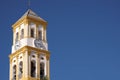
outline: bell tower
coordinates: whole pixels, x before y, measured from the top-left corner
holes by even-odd
[[[49,66],[50,56],[50,52],[48,50],[48,45],[46,36],[46,32],[47,22],[30,9],[16,22],[16,23],[12,25],[13,31],[13,42],[11,54],[9,55],[10,61],[10,76],[9,80],[50,80],[50,70]]]

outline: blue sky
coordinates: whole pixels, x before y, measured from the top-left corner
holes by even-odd
[[[119,6],[120,2],[119,0],[31,0],[31,9],[47,21],[48,21],[47,36],[48,39],[49,49],[51,53],[51,63],[50,61],[51,67],[51,74],[51,80],[120,80],[120,4]],[[9,78],[9,60],[8,56],[11,52],[12,40],[12,30],[11,25],[17,21],[27,10],[28,9],[27,4],[27,0],[4,0],[0,2],[0,35],[1,39],[0,40],[0,48],[1,52],[0,61],[0,80],[8,80]]]

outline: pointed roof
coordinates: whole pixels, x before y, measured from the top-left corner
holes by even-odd
[[[45,22],[47,22],[43,19],[30,9],[28,9],[26,13],[25,11],[25,13],[21,18],[28,16],[26,17],[30,17],[41,20]]]
[[[19,21],[23,20],[25,18],[30,18],[41,21],[45,23],[46,23],[48,22],[43,19],[30,9],[28,9],[26,13],[25,11],[25,14],[14,24],[13,25],[13,26],[17,24],[18,22],[19,24]]]

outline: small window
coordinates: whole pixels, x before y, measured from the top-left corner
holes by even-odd
[[[21,39],[24,38],[24,29],[22,29],[21,32]]]
[[[34,29],[32,27],[31,32],[31,37],[34,37]]]
[[[42,31],[40,31],[42,30],[38,31],[38,39],[42,40]]]
[[[20,56],[20,59],[22,59],[22,56]]]
[[[14,65],[13,68],[13,80],[16,80],[16,65]]]
[[[41,56],[41,60],[44,60],[43,56],[42,58]]]
[[[35,55],[32,55],[33,58],[35,58]]]
[[[18,75],[19,79],[22,78],[23,70],[23,63],[22,60],[19,64],[19,77]]]
[[[16,60],[12,61],[15,62],[16,62]]]
[[[19,33],[17,31],[16,36],[15,42],[19,41],[18,40]]]
[[[31,61],[31,77],[35,77],[36,73],[36,68],[35,63],[36,65],[35,61]]]
[[[45,76],[44,63],[40,63],[40,79],[43,79]]]

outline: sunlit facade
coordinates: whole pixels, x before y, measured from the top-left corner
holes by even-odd
[[[11,54],[9,55],[10,61],[10,71],[9,80],[50,80],[50,63],[49,65],[50,59],[50,52],[48,50],[48,45],[46,36],[46,32],[47,22],[36,14],[36,13],[29,9],[16,23],[12,25],[13,31],[13,42]]]

